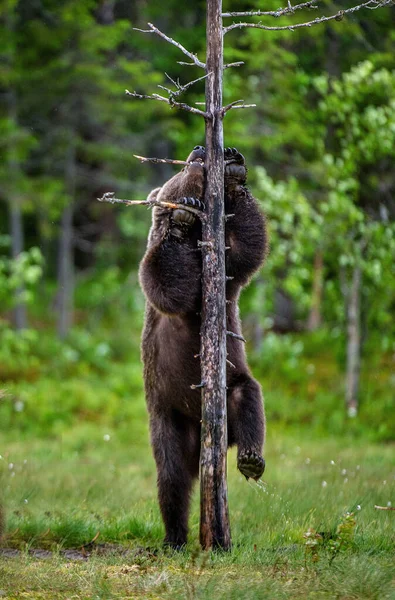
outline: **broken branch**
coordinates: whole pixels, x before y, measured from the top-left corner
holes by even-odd
[[[186,161],[179,160],[175,159],[159,158],[153,158],[145,157],[138,155],[132,155],[136,158],[142,163],[150,162],[156,164],[160,164],[164,163],[166,164],[185,165],[183,166],[190,164]]]
[[[192,107],[184,103],[180,103],[175,101],[171,98],[166,98],[158,94],[147,95],[141,94],[134,92],[130,92],[129,90],[125,90],[125,93],[129,96],[140,99],[156,100],[158,101],[167,103],[171,108],[176,108],[202,116],[205,118],[208,118],[208,113],[204,112],[199,109]]]
[[[231,12],[223,13],[221,17],[233,17],[256,16],[267,16],[280,17],[289,14],[293,14],[295,11],[303,9],[315,9],[318,7],[314,5],[320,0],[312,0],[293,6],[289,4],[288,7],[279,9],[274,11],[259,11],[236,12]]]
[[[236,62],[230,63],[224,65],[223,68],[224,70],[233,67],[237,67],[241,66],[245,64],[244,61],[240,61]]]
[[[246,343],[246,341],[244,337],[240,334],[238,334],[234,332],[227,330],[226,333],[227,336],[232,337],[241,341],[245,343]]]
[[[145,30],[134,28],[134,30],[139,31],[145,33],[154,33],[169,43],[177,47],[187,56],[193,61],[194,65],[204,69],[206,67],[205,63],[201,62],[196,55],[190,52],[183,46],[178,42],[172,38],[168,36],[161,31],[151,23],[147,23],[150,28],[149,30]],[[184,62],[180,64],[185,64]]]
[[[256,104],[245,104],[244,100],[236,100],[221,108],[221,115],[224,117],[227,112],[232,109],[249,108],[256,107]]]
[[[181,208],[186,211],[194,214],[202,220],[205,219],[205,213],[193,207],[182,204],[172,202],[168,202],[155,200],[128,200],[116,198],[114,192],[108,192],[103,194],[102,198],[96,198],[100,202],[107,202],[113,204],[120,203],[118,204],[133,205],[145,205],[150,207],[159,206],[164,208],[177,209]]]
[[[166,76],[176,88],[176,91],[171,90],[162,85],[158,85],[158,87],[165,90],[169,94],[170,98],[176,98],[194,84],[198,82],[207,78],[210,74],[208,73],[205,75],[187,83],[187,84],[182,85],[177,81],[173,80],[166,72],[165,74]]]
[[[260,23],[235,23],[223,29],[224,35],[230,31],[237,28],[255,28],[272,31],[288,30],[292,31],[299,28],[308,27],[332,20],[336,20],[338,21],[342,20],[345,15],[354,13],[361,9],[366,8],[373,10],[384,6],[393,4],[393,0],[368,0],[368,1],[348,9],[340,10],[334,15],[318,17],[312,21],[284,26],[267,26]]]

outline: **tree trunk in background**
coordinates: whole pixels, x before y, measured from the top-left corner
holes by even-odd
[[[10,183],[14,191],[11,191],[9,199],[9,218],[11,241],[11,255],[14,260],[23,252],[24,247],[23,221],[21,208],[17,193],[15,193],[21,175],[21,171],[19,162],[13,139],[11,138],[7,154],[8,158],[7,163],[10,179]],[[13,311],[13,322],[14,326],[18,331],[27,327],[27,317],[26,304],[19,300],[25,288],[21,285],[15,292],[15,305]],[[8,94],[8,116],[17,128],[18,122],[17,98],[15,91],[11,89]]]
[[[350,417],[356,416],[358,409],[359,381],[360,373],[361,347],[360,316],[361,273],[361,269],[359,265],[355,265],[353,271],[351,284],[348,295],[347,304],[347,357],[346,390],[346,404],[347,412]]]
[[[210,115],[206,120],[206,155],[205,162],[207,177],[205,196],[206,213],[207,219],[202,224],[202,314],[201,337],[202,407],[202,421],[200,471],[201,495],[200,541],[203,549],[221,548],[227,550],[231,548],[231,543],[227,497],[226,467],[227,447],[226,364],[226,316],[224,174],[222,103],[223,49],[222,17],[222,0],[207,0],[207,19],[206,34],[207,40],[206,71],[209,75],[206,80],[206,112]]]
[[[58,322],[57,329],[59,337],[63,339],[66,337],[73,323],[73,311],[74,281],[73,246],[73,229],[72,225],[73,217],[73,206],[69,205],[64,209],[61,219],[61,230],[59,244],[58,271]]]
[[[308,331],[314,331],[318,329],[322,322],[321,310],[322,306],[323,286],[323,256],[322,251],[318,250],[317,251],[314,258],[313,277],[312,300],[312,305],[308,320],[307,327]]]
[[[58,270],[57,282],[58,286],[58,318],[57,329],[59,337],[63,339],[66,337],[73,323],[74,301],[74,243],[73,220],[76,179],[76,150],[73,138],[70,143],[69,154],[67,161],[65,177],[69,200],[69,204],[65,208],[62,214],[61,221],[61,228],[59,241]]]
[[[15,259],[20,255],[24,248],[24,241],[22,215],[21,208],[16,200],[10,200],[9,205],[10,221],[11,243],[11,250],[12,258]],[[24,289],[22,285],[15,291],[16,303],[13,310],[13,322],[16,329],[19,330],[27,328],[27,315],[25,303],[18,301],[18,299],[23,293]],[[16,168],[13,169],[15,175]]]

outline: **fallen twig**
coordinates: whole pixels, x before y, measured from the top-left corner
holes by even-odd
[[[374,505],[374,508],[378,510],[384,510],[391,511],[395,511],[395,507],[389,506],[384,506]]]

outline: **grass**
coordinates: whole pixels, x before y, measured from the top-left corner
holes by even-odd
[[[267,336],[263,353],[249,356],[265,391],[268,421],[265,486],[249,483],[237,472],[235,450],[228,454],[228,480],[233,549],[228,553],[203,553],[199,548],[199,505],[198,488],[193,496],[188,547],[181,554],[162,549],[163,527],[157,504],[155,467],[148,441],[148,421],[143,398],[138,333],[131,337],[129,328],[125,326],[102,335],[77,329],[65,344],[46,334],[27,332],[23,337],[0,327],[0,503],[4,508],[7,528],[0,544],[0,598],[69,599],[79,600],[108,598],[197,599],[395,599],[394,538],[395,512],[374,510],[374,505],[395,504],[395,477],[393,433],[394,384],[393,362],[370,363],[363,371],[361,405],[358,419],[350,420],[345,415],[342,397],[344,374],[335,356],[336,346],[327,337]]]
[[[58,438],[42,439],[27,434],[23,440],[10,433],[0,436],[0,481],[6,513],[7,528],[2,545],[21,549],[20,556],[12,559],[0,558],[0,594],[7,598],[227,598],[315,598],[374,599],[395,598],[395,572],[393,564],[394,512],[374,510],[374,504],[385,505],[395,498],[395,476],[392,447],[336,438],[311,438],[306,427],[296,434],[270,428],[266,452],[267,468],[265,488],[248,483],[236,471],[234,450],[229,453],[229,497],[233,544],[232,553],[203,553],[197,548],[199,513],[197,489],[193,499],[189,543],[185,552],[176,554],[162,549],[163,529],[156,500],[155,469],[148,442],[146,422],[140,418],[111,432],[101,425],[83,422]],[[356,523],[349,540],[334,558],[330,540],[336,540],[336,529],[347,511],[354,512]],[[62,550],[86,545],[98,534],[95,546],[103,551],[85,561],[74,561],[62,554]],[[315,563],[304,535],[310,527],[321,534]],[[34,547],[54,550],[51,558],[39,561],[27,552]]]

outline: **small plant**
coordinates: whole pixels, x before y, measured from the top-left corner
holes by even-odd
[[[310,555],[312,563],[317,563],[319,560],[319,548],[322,543],[323,539],[321,535],[314,529],[310,527],[307,531],[303,536],[305,539],[305,566],[307,569],[307,559]]]
[[[331,565],[334,560],[339,553],[352,547],[354,538],[356,524],[356,520],[353,512],[346,512],[343,516],[336,530],[336,535],[328,541],[328,547],[330,555],[329,564]]]
[[[329,565],[331,565],[336,557],[340,552],[351,548],[353,544],[356,524],[355,516],[353,512],[348,512],[343,515],[334,535],[330,536],[324,533],[318,533],[315,529],[310,527],[303,536],[305,540],[305,565],[307,568],[307,560],[310,555],[312,563],[317,563],[320,558],[319,552],[321,547],[325,547],[329,553]]]

